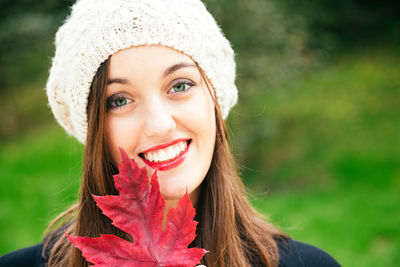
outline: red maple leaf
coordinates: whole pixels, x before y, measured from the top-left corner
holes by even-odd
[[[165,202],[160,193],[156,172],[151,176],[150,185],[148,176],[145,168],[139,168],[135,161],[131,158],[120,148],[122,161],[118,167],[120,173],[114,176],[115,187],[119,191],[119,195],[92,196],[103,213],[113,221],[113,225],[131,235],[134,242],[130,242],[113,235],[102,235],[98,238],[80,237],[73,237],[66,234],[69,239],[76,247],[82,251],[82,256],[97,266],[121,266],[128,267],[141,266],[145,267],[150,266],[195,266],[207,251],[199,248],[187,248],[194,239],[197,222],[193,220],[195,211],[187,193],[179,200],[176,208],[170,207],[168,211],[165,230],[162,229],[163,213]]]

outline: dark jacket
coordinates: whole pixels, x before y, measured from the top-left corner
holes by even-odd
[[[318,248],[301,242],[290,239],[278,242],[280,259],[279,267],[338,267],[340,266],[330,255]],[[0,267],[11,267],[15,266],[22,267],[45,267],[46,259],[42,257],[43,244],[41,242],[40,244],[15,251],[5,255],[0,258]]]

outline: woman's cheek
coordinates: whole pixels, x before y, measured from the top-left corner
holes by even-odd
[[[202,91],[198,93],[194,96],[182,106],[181,114],[184,114],[185,118],[191,123],[196,125],[196,128],[199,128],[203,130],[210,127],[210,124],[215,123],[215,117],[214,104],[209,93],[207,89],[203,88],[202,87]]]
[[[120,153],[119,149],[120,147],[126,151],[130,157],[134,157],[133,151],[134,153],[139,138],[138,134],[140,131],[136,128],[138,127],[133,119],[128,117],[111,117],[107,120],[106,127],[107,131],[106,132],[107,143],[109,144],[114,162],[119,163],[121,159],[120,158]]]

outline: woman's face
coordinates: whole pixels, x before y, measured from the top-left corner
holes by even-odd
[[[174,200],[179,198],[188,190],[189,194],[193,194],[202,182],[210,166],[214,150],[216,129],[214,104],[205,82],[202,77],[197,67],[191,58],[172,49],[160,46],[141,46],[119,51],[111,57],[109,68],[109,78],[106,90],[107,100],[106,135],[114,163],[120,163],[119,147],[123,148],[139,165],[157,170],[161,193],[166,200]]]

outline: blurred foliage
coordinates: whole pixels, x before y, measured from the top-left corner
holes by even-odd
[[[370,0],[309,0],[305,1],[299,0],[288,0],[279,2],[285,11],[292,16],[298,16],[304,19],[310,37],[308,45],[313,49],[320,49],[330,51],[340,48],[348,49],[349,47],[366,46],[377,43],[388,42],[394,42],[400,45],[400,2],[396,0],[384,0],[380,1]]]
[[[343,54],[330,64],[325,64],[323,68],[315,68],[306,72],[300,77],[286,81],[271,87],[266,87],[262,76],[255,80],[246,78],[239,80],[238,88],[254,88],[242,94],[240,103],[234,111],[236,115],[231,117],[231,125],[233,136],[234,150],[242,168],[243,177],[262,190],[267,190],[272,184],[274,188],[301,189],[308,187],[330,186],[340,183],[366,182],[379,186],[391,185],[400,170],[400,140],[398,136],[400,129],[400,79],[399,51],[379,47],[372,50],[365,50]]]
[[[0,5],[0,70],[2,74],[0,77],[0,94],[9,87],[35,82],[43,82],[46,78],[48,68],[53,44],[54,33],[66,16],[68,12],[67,7],[74,1],[66,0],[61,1],[45,0],[41,1],[27,0],[16,1],[8,0],[1,0]]]

